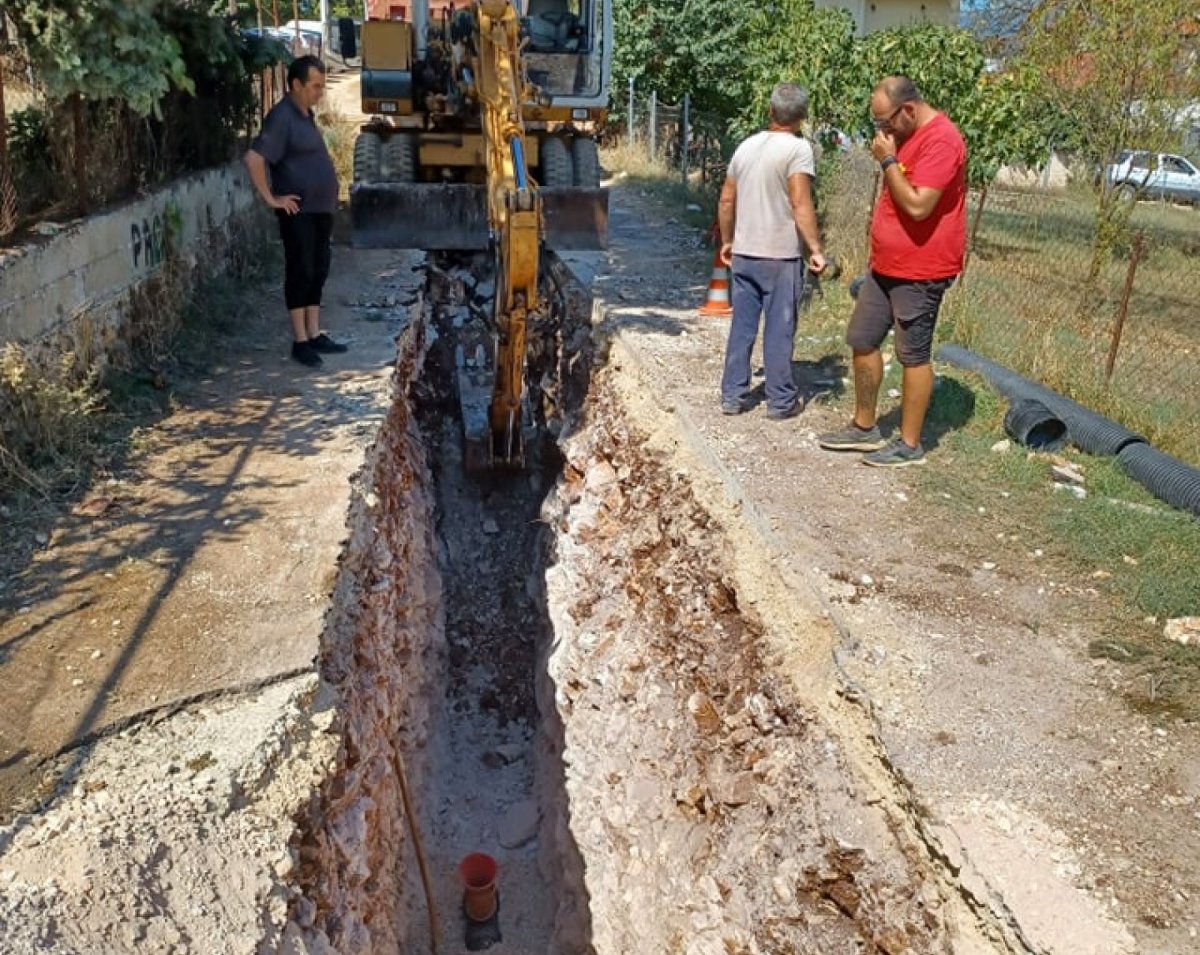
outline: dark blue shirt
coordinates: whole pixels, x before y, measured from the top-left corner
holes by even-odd
[[[250,147],[263,157],[269,167],[272,191],[277,196],[295,195],[300,197],[300,213],[334,213],[337,207],[338,185],[335,169],[323,137],[311,113],[302,111],[288,95],[267,113],[260,132]]]

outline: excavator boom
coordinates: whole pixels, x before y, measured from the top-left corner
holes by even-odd
[[[493,349],[474,348],[471,360],[459,362],[458,381],[470,469],[522,465],[526,346],[529,328],[549,315],[538,289],[543,245],[560,250],[601,249],[607,242],[607,191],[600,189],[595,137],[604,119],[611,45],[611,0],[574,0],[574,13],[564,0],[523,0],[524,15],[513,0],[477,0],[462,9],[443,4],[441,26],[429,25],[429,0],[416,0],[416,30],[406,22],[368,21],[363,32],[363,104],[377,119],[363,129],[355,147],[355,181],[350,191],[353,239],[355,246],[447,250],[492,249],[496,261]],[[532,63],[538,76],[555,86],[550,93],[530,81]]]

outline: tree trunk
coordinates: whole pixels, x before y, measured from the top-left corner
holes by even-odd
[[[958,280],[960,287],[964,284],[968,265],[970,261],[971,254],[977,242],[978,233],[980,228],[988,194],[988,184],[985,183],[981,188],[977,205],[973,219],[969,241],[964,252],[963,266]]]
[[[86,214],[89,204],[87,170],[87,138],[83,97],[77,92],[71,96],[71,106],[73,130],[73,149],[76,202],[79,214]]]

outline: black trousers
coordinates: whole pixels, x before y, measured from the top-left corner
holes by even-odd
[[[330,271],[333,214],[301,213],[291,215],[277,210],[280,233],[285,253],[285,270],[284,293],[286,306],[289,311],[321,304],[323,287]]]

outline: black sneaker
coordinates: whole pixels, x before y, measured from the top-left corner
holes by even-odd
[[[751,402],[747,399],[744,398],[740,399],[722,399],[721,404],[721,410],[722,414],[731,416],[743,414],[751,408]]]
[[[317,367],[323,365],[323,360],[311,341],[297,341],[292,343],[291,356],[293,360],[308,367]]]
[[[344,353],[348,351],[348,347],[346,344],[337,342],[324,333],[321,333],[314,338],[310,339],[308,343],[319,353],[329,354]]]

